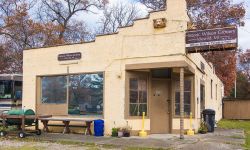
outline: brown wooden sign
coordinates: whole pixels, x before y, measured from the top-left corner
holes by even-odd
[[[219,28],[213,29],[201,30],[187,31],[186,36],[186,48],[187,52],[191,53],[195,52],[214,51],[225,50],[229,50],[236,49],[238,45],[238,36],[237,27],[228,27],[226,28]]]
[[[58,57],[58,61],[62,61],[75,60],[80,60],[82,56],[80,52],[75,52],[77,53],[71,53],[59,54]]]

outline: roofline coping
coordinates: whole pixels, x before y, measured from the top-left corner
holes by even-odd
[[[31,50],[39,49],[44,48],[58,47],[62,46],[73,45],[82,44],[91,43],[95,42],[97,37],[112,35],[118,34],[119,32],[118,30],[117,32],[104,34],[100,34],[95,36],[95,40],[82,42],[71,43],[59,44],[48,46],[43,46],[39,47],[29,48],[24,49],[24,51]],[[120,29],[130,27],[132,27],[133,26],[135,21],[137,21],[148,19],[150,18],[150,14],[158,12],[164,11],[168,10],[165,8],[163,9],[156,10],[150,11],[149,10],[149,14],[145,17],[141,18],[138,18],[133,20],[134,22],[130,25],[119,27],[117,28]]]

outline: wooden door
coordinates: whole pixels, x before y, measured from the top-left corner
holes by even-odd
[[[151,133],[156,134],[161,134],[170,133],[170,94],[169,90],[170,85],[170,81],[166,80],[152,80],[152,90],[150,110],[150,117]]]

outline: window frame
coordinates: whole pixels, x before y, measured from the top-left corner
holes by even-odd
[[[201,80],[200,81],[200,88],[199,86],[200,90],[199,88],[200,92],[200,96],[199,94],[200,98],[200,112],[201,114],[203,110],[207,108],[205,108],[206,104],[206,99],[205,101],[206,97],[206,90],[205,81]]]
[[[149,119],[150,113],[149,107],[150,103],[149,102],[150,90],[149,88],[151,84],[149,78],[149,73],[147,72],[140,72],[130,71],[126,71],[125,82],[125,111],[124,118],[127,119],[140,119],[143,117],[141,116],[131,116],[130,113],[130,79],[133,78],[142,78],[146,79],[147,88],[146,86],[147,94],[147,104],[146,102],[147,108],[147,112],[145,116],[146,119]]]
[[[36,76],[37,80],[36,87],[36,109],[39,110],[40,113],[43,113],[43,108],[51,108],[51,109],[56,107],[60,108],[65,107],[65,113],[61,113],[61,111],[48,111],[52,114],[54,113],[67,116],[73,116],[69,114],[68,113],[69,95],[69,85],[67,84],[67,98],[66,103],[62,104],[54,103],[43,103],[41,102],[42,92],[42,78],[45,77],[63,76],[66,76],[67,78],[67,83],[69,82],[69,76],[71,75],[88,74],[103,74],[103,108],[103,112],[101,116],[99,115],[78,115],[78,116],[85,117],[83,116],[98,118],[104,118],[105,114],[105,83],[105,72],[103,71],[97,71],[95,72],[82,72],[72,73],[66,74],[68,73],[60,74],[45,74]],[[77,116],[77,115],[73,115],[76,116]]]
[[[194,81],[193,77],[185,77],[184,82],[187,80],[191,82],[190,93],[190,114],[191,112],[194,118],[195,114],[193,109],[195,108],[194,107],[193,104],[194,106],[193,98],[194,100]],[[176,92],[179,91],[180,93],[180,89],[177,89],[177,83],[180,81],[178,80],[180,79],[176,78],[172,81],[174,82],[173,86],[175,87],[171,88],[174,90],[172,91],[173,97],[173,108],[172,106],[173,110],[172,113],[175,119],[176,118],[180,118],[180,115],[179,115],[175,113],[176,105]],[[191,115],[187,115],[184,111],[184,116],[185,118],[189,118],[190,116]],[[185,91],[185,87],[184,89],[184,93],[185,94],[185,92],[189,92],[187,91]],[[184,96],[185,99],[185,95],[184,94]],[[185,102],[185,100],[183,101]],[[184,104],[185,107],[185,103]]]
[[[137,109],[140,109],[140,105],[146,105],[147,108],[146,117],[148,113],[148,83],[147,78],[137,77],[139,78],[134,77],[130,77],[132,78],[129,78],[129,116],[133,117],[137,116],[135,117],[140,117],[143,115],[131,115],[130,111],[131,107],[131,105],[137,105],[135,106],[139,108]],[[142,85],[140,85],[141,83],[140,81],[146,82],[146,102],[139,102],[141,101],[140,92],[144,92],[142,90],[141,91],[139,87]],[[133,89],[130,89],[130,83],[131,79],[133,79],[137,80],[138,84],[137,85],[137,90]],[[131,91],[136,92],[137,94],[137,99],[135,103],[132,103],[130,97]]]
[[[67,92],[68,101],[67,102],[68,109],[69,111],[70,101],[70,97],[72,93],[71,93],[72,91],[70,90],[71,86],[70,82],[71,84],[70,76],[77,76],[86,74],[91,75],[96,74],[94,75],[98,74],[102,74],[103,78],[102,77],[103,82],[102,80],[103,84],[102,82],[103,86],[102,93],[102,102],[103,106],[101,112],[102,110],[102,114],[94,114],[78,115],[68,113],[69,116],[103,116],[104,114],[104,95],[105,83],[104,85],[105,81],[104,83],[105,79],[105,74],[102,72],[98,72],[94,73],[84,73],[70,74],[66,76],[69,78],[67,82],[67,85],[69,90]]]
[[[213,98],[213,80],[211,78],[211,90],[210,88],[211,92],[211,101]]]
[[[215,91],[216,100],[218,100],[218,84],[216,84],[216,93]]]

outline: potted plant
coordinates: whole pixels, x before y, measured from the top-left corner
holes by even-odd
[[[206,134],[208,131],[208,129],[206,124],[203,120],[200,124],[200,128],[199,128],[198,132],[202,134]]]
[[[112,128],[112,135],[110,136],[115,137],[119,136],[118,135],[118,130],[120,129],[116,128]]]
[[[118,137],[123,137],[123,128],[118,128]]]
[[[126,137],[130,137],[130,133],[132,129],[132,127],[128,126],[127,126],[123,128],[123,136]]]

